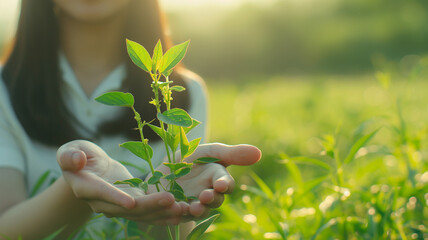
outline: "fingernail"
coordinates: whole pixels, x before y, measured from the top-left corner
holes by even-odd
[[[73,164],[76,165],[80,164],[80,160],[81,156],[80,155],[82,154],[75,152],[77,153],[73,153],[71,157]]]
[[[171,205],[171,202],[167,199],[162,199],[158,201],[158,204],[161,206],[167,206]]]

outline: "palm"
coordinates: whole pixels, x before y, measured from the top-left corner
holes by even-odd
[[[209,189],[213,187],[213,177],[217,168],[214,164],[209,164],[201,165],[195,164],[190,173],[178,179],[177,178],[177,183],[182,187],[186,196],[191,196],[198,197],[201,192],[206,189]]]
[[[214,177],[216,173],[219,168],[223,168],[223,166],[213,163],[207,164],[201,165],[197,164],[193,165],[192,169],[190,173],[176,180],[176,182],[183,188],[185,196],[191,196],[198,197],[201,192],[207,189],[211,189],[213,187]],[[169,168],[161,164],[156,170],[161,172],[166,175],[170,173]],[[152,193],[157,191],[155,187],[151,185],[149,188],[149,192]],[[165,179],[161,182],[165,186],[169,185]],[[148,179],[152,176],[150,175],[146,178]]]

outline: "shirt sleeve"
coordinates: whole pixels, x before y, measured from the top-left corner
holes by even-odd
[[[190,104],[189,113],[191,117],[202,123],[197,126],[189,132],[188,137],[190,141],[197,138],[202,138],[200,143],[204,143],[206,141],[207,133],[207,117],[208,111],[207,92],[205,84],[201,77],[190,71],[186,71],[186,82],[190,97]]]
[[[8,95],[3,84],[3,82],[0,78],[0,168],[12,168],[17,170],[21,172],[25,172],[25,164],[24,159],[21,148],[18,141],[17,136],[18,132],[16,128],[17,123],[13,124],[10,119],[13,119],[13,111],[10,105],[10,101],[7,97]]]

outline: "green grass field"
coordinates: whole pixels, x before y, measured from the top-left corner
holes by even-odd
[[[251,167],[230,167],[231,171],[237,182],[236,190],[226,200],[222,207],[212,212],[222,214],[201,239],[381,239],[428,239],[428,142],[426,137],[428,133],[428,83],[422,79],[366,75],[355,77],[308,77],[252,79],[248,81],[208,81],[211,104],[210,113],[210,141],[231,144],[248,143],[258,146],[263,152],[263,159]],[[145,234],[137,230],[135,223],[114,218],[110,229],[93,228],[102,215],[98,215],[88,224],[76,239],[146,239]]]
[[[234,81],[208,82],[211,103],[210,116],[210,140],[229,144],[248,143],[258,146],[263,152],[262,161],[251,167],[232,167],[231,171],[236,177],[238,190],[228,200],[227,204],[220,208],[222,215],[205,239],[428,239],[428,182],[427,143],[426,136],[428,128],[428,83],[422,79],[387,78],[378,76],[382,81],[371,75],[351,77],[325,77],[263,78],[246,81]]]

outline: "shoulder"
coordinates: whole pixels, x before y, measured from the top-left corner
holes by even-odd
[[[2,68],[0,65],[0,123],[3,127],[7,124],[10,128],[13,125],[17,125],[18,123],[15,113],[13,109],[12,104],[9,97],[9,93],[7,89],[6,85],[2,77]]]

